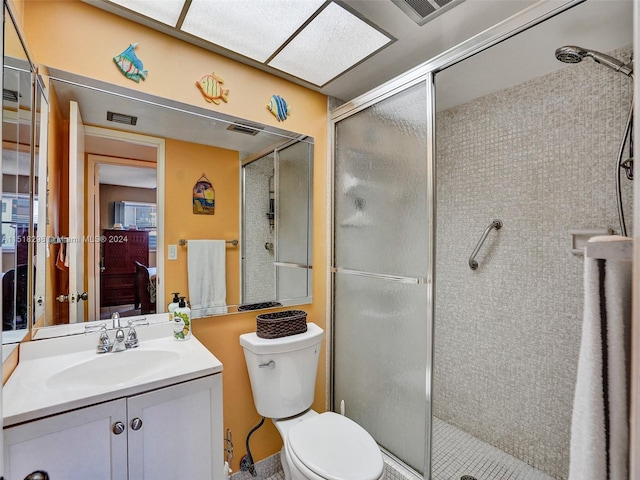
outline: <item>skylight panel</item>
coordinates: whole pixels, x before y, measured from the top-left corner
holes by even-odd
[[[319,14],[267,64],[272,67],[317,85],[321,86],[377,51],[392,41],[389,37],[345,9],[334,3],[331,3]]]
[[[110,0],[110,2],[121,6],[162,23],[175,27],[181,14],[182,10],[184,6],[185,0]]]
[[[324,0],[272,0],[268,1],[234,0],[193,0],[180,30],[260,62],[265,62],[324,4]]]

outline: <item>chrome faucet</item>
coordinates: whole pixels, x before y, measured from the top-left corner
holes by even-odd
[[[112,330],[116,330],[113,343],[109,336],[106,323],[102,323],[98,325],[85,325],[84,332],[86,334],[100,331],[99,341],[95,351],[100,354],[111,352],[118,352],[138,347],[139,343],[138,336],[133,325],[149,325],[148,319],[144,318],[136,319],[127,321],[128,331],[126,336],[120,321],[120,316],[117,312],[112,315]]]
[[[125,341],[125,336],[124,332],[121,327],[120,322],[120,316],[118,312],[112,313],[112,326],[116,331],[115,338],[113,344],[112,351],[117,352],[122,351],[126,349]]]

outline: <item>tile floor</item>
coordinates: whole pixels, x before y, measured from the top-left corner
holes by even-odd
[[[433,420],[433,439],[434,443],[433,460],[433,473],[432,480],[460,480],[466,475],[471,477],[464,480],[554,480],[553,478],[508,454],[437,418]],[[420,480],[419,476],[390,460],[385,457],[385,480]],[[273,458],[278,464],[264,480],[284,480],[284,475],[279,464],[279,458]]]
[[[478,480],[554,480],[553,478],[510,455],[435,417],[433,421],[433,439],[434,445],[432,462],[433,466],[433,480],[460,480],[464,475],[468,475]]]

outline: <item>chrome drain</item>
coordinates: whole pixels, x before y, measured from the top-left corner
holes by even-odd
[[[470,475],[464,475],[459,479],[462,480],[477,480],[476,478]]]

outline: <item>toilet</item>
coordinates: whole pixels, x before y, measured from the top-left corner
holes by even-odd
[[[384,474],[384,464],[381,451],[374,440],[361,426],[344,416],[332,412],[318,413],[310,408],[314,398],[319,353],[324,331],[315,324],[310,322],[305,333],[272,339],[259,338],[256,333],[242,334],[239,341],[243,348],[253,393],[254,403],[259,414],[272,420],[282,439],[281,461],[286,480],[380,480]]]

